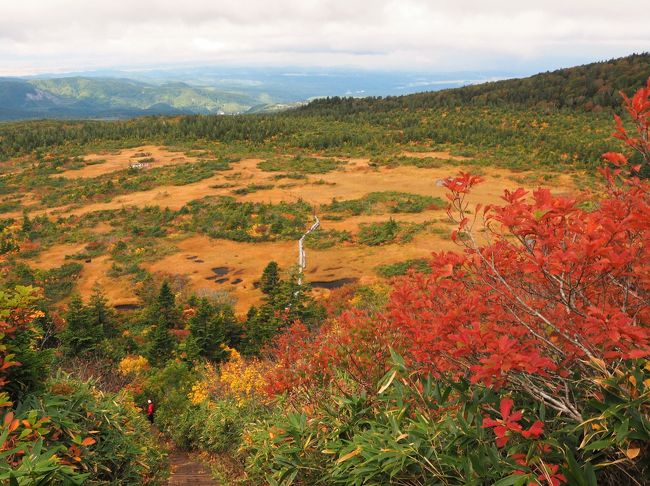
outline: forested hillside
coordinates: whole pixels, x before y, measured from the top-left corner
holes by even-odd
[[[253,107],[263,110],[271,101],[264,93],[249,94],[239,91],[189,85],[182,82],[170,82],[155,84],[130,79],[90,77],[64,77],[58,78],[29,80],[6,78],[0,78],[0,120],[56,118],[57,119],[80,119],[89,118],[116,119],[150,115],[192,114],[196,113],[207,114],[242,113]]]
[[[620,90],[629,95],[644,83],[650,73],[650,53],[643,53],[616,59],[542,73],[526,78],[491,82],[459,88],[398,97],[361,99],[351,98],[335,98],[316,100],[300,110],[339,116],[360,111],[382,111],[407,108],[417,109],[447,107],[514,106],[550,110],[562,108],[569,108],[587,111],[616,110],[620,108]]]

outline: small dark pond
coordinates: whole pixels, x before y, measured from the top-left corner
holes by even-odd
[[[317,281],[309,282],[312,287],[315,288],[335,289],[340,288],[346,285],[355,283],[360,279],[353,277],[347,277],[349,278],[344,278],[328,281]]]
[[[226,275],[230,272],[230,268],[228,267],[223,266],[221,267],[215,267],[211,269],[213,273],[217,276],[222,277]]]

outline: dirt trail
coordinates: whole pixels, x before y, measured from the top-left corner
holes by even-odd
[[[167,484],[170,486],[183,486],[187,485],[198,486],[218,486],[218,483],[213,480],[206,467],[202,464],[192,460],[186,452],[175,450],[170,453],[169,458],[171,469],[171,474]]]

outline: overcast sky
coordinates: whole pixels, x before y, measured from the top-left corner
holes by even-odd
[[[647,0],[422,0],[26,0],[0,0],[0,75],[19,75],[46,72],[80,71],[102,68],[143,68],[172,65],[301,66],[343,67],[441,72],[461,70],[544,70],[650,50],[650,11]]]

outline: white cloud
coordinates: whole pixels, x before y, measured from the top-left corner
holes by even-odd
[[[171,64],[304,65],[415,69],[442,71],[465,69],[505,69],[514,65],[554,66],[566,60],[570,62],[588,61],[650,50],[650,11],[642,0],[612,2],[599,0],[549,1],[479,0],[218,0],[0,0],[0,74],[24,74],[47,71],[83,70],[114,66],[131,67]]]

